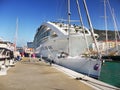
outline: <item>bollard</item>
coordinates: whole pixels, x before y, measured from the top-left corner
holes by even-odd
[[[9,63],[9,66],[13,67],[14,66],[15,66],[14,60],[12,58]]]
[[[0,75],[6,75],[7,74],[7,70],[5,64],[2,64],[0,67]]]
[[[6,68],[4,64],[2,64],[1,67],[1,71],[4,72]]]

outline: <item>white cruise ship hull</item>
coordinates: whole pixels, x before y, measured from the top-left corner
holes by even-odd
[[[78,40],[76,36],[76,41],[75,39],[72,41],[70,42],[72,43],[69,50],[71,51],[69,52],[73,55],[70,55],[73,57],[68,57],[70,56],[63,58],[58,58],[60,52],[65,51],[63,52],[67,52],[68,50],[68,44],[67,42],[69,41],[65,38],[61,39],[53,39],[46,41],[43,45],[42,43],[40,48],[39,46],[40,55],[43,57],[47,57],[49,59],[54,61],[55,63],[63,66],[76,71],[92,77],[97,78],[100,76],[101,65],[101,61],[94,59],[90,58],[86,57],[88,58],[80,57],[80,56],[79,53],[85,52],[84,48],[86,47],[85,44],[84,40],[81,44],[79,41],[83,41],[78,37]],[[95,67],[96,64],[99,67]],[[79,57],[75,57],[78,56],[79,56]],[[74,56],[75,54],[76,56]]]
[[[88,51],[88,47],[93,43],[93,38],[92,40],[91,34],[87,28],[83,27],[84,28],[77,26],[73,25],[69,25],[70,27],[70,35],[68,34],[68,30],[67,26],[68,26],[67,24],[57,23],[45,22],[47,23],[43,23],[40,28],[38,28],[37,32],[34,38],[35,49],[37,54],[39,54],[40,57],[44,57],[55,62],[55,63],[71,69],[79,72],[90,76],[96,78],[98,78],[100,75],[101,65],[101,61],[96,59],[94,59],[87,57],[86,58],[82,57],[80,57]],[[61,56],[63,53],[67,55],[63,57],[61,57]]]
[[[66,58],[56,59],[55,62],[56,63],[63,66],[73,70],[81,73],[89,76],[95,78],[99,78],[101,69],[101,61],[97,61],[96,59],[87,58],[79,57],[68,57]]]
[[[40,46],[36,49],[38,49],[37,52],[38,54],[38,50],[40,54],[44,57],[50,57],[48,56],[54,57],[61,52],[64,52],[69,53],[69,56],[73,56],[71,57],[82,55],[80,54],[84,54],[87,48],[86,43],[84,39],[83,35],[75,35],[68,38],[70,39],[68,42],[67,36],[65,37],[54,38],[50,38],[42,44],[40,44]],[[87,43],[91,44],[90,43],[92,40],[93,39],[89,36],[87,36],[89,42]],[[69,52],[68,50],[69,48]]]

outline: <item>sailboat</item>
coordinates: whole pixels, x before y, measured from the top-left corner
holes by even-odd
[[[104,6],[105,20],[106,34],[106,53],[103,57],[103,59],[108,59],[108,62],[110,58],[110,61],[119,61],[120,55],[119,57],[119,52],[120,46],[118,44],[118,38],[117,37],[120,37],[119,34],[117,26],[117,24],[115,16],[114,10],[111,6],[109,0],[104,0]],[[109,44],[108,46],[108,40],[109,42],[108,37],[107,24],[107,19],[106,15],[107,17],[106,13],[107,15],[106,9],[107,11],[106,6],[107,4],[110,11],[110,15],[111,14],[114,26],[115,32],[114,30],[115,34],[115,46],[110,48],[110,46],[108,49]],[[120,39],[120,38],[119,38],[119,39]]]
[[[94,34],[88,11],[87,9],[86,2],[87,1],[83,0],[87,16],[88,21],[90,28],[91,31],[89,31],[89,29],[82,25],[80,26],[73,24],[75,25],[70,24],[70,0],[68,0],[68,23],[54,22],[49,22],[51,21],[45,22],[38,28],[38,29],[35,35],[34,40],[34,45],[36,53],[36,54],[40,54],[38,55],[46,60],[50,60],[49,61],[62,66],[76,71],[94,78],[98,78],[100,76],[101,66],[101,60],[100,58],[94,59],[86,55],[85,53],[88,52],[90,44],[91,44],[94,42],[96,43],[96,40],[97,34]],[[80,13],[80,9],[78,9],[80,17],[81,23],[82,21]],[[78,0],[76,0],[78,8],[79,8],[79,5]],[[96,47],[98,50],[97,46]],[[96,45],[98,44],[94,44]],[[97,55],[99,55],[98,53]]]

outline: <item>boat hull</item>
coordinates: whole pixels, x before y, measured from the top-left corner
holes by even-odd
[[[40,57],[46,57],[50,60],[54,60],[55,63],[71,69],[79,72],[93,77],[94,76],[95,78],[99,77],[100,73],[101,63],[99,60],[90,58],[85,58],[79,56],[85,55],[88,51],[88,47],[93,43],[93,38],[92,40],[91,34],[87,28],[82,28],[77,26],[71,25],[70,32],[70,36],[67,30],[69,29],[65,26],[63,26],[68,24],[65,24],[59,24],[47,22],[48,23],[44,23],[38,30],[35,36],[34,41],[36,53],[38,56],[38,52]],[[66,54],[65,58],[62,58],[60,57],[62,53]],[[94,69],[95,66],[99,66],[99,69],[95,70]],[[77,58],[75,57],[78,56]],[[84,31],[85,29],[85,33]]]
[[[95,78],[99,78],[101,70],[101,61],[99,60],[94,59],[90,58],[85,58],[79,57],[75,58],[77,57],[71,57],[73,58],[70,57],[66,58],[61,58],[59,60],[59,58],[51,61],[57,64],[65,67],[78,72],[91,77]]]
[[[80,35],[76,36],[78,35],[74,35],[70,37],[69,38],[70,39],[68,42],[68,37],[67,36],[59,38],[50,38],[45,42],[41,44],[40,45],[37,49],[37,53],[41,53],[40,54],[44,56],[42,57],[47,57],[51,56],[54,57],[58,54],[62,52],[70,53],[69,54],[69,56],[73,56],[72,57],[81,55],[82,54],[85,52],[86,52],[86,47],[87,49],[86,43],[84,39],[84,38],[83,34],[82,36]],[[89,45],[92,41],[91,37],[89,36],[87,36],[89,43],[88,41]],[[69,47],[69,51],[68,49]]]
[[[0,67],[2,65],[9,66],[14,64],[14,59],[6,58],[0,58]]]
[[[69,52],[70,50],[70,55],[66,56],[68,57],[63,58],[59,58],[59,56],[61,53],[62,52],[68,53],[68,42],[66,38],[58,39],[51,39],[40,45],[42,47],[40,48],[39,46],[39,53],[41,57],[46,57],[50,60],[53,60],[55,63],[68,68],[78,72],[82,73],[91,77],[98,78],[100,76],[101,62],[100,60],[90,58],[86,57],[87,58],[83,57],[80,57],[80,53],[85,52],[85,49],[83,48],[86,48],[85,42],[80,39],[83,39],[79,37],[73,38],[75,37],[71,37],[72,42],[71,40],[70,43],[70,47]],[[98,68],[96,71],[94,68],[96,64],[98,67]],[[79,42],[83,41],[82,42],[82,43]],[[70,56],[72,57],[69,57]],[[79,57],[76,57],[77,56]]]

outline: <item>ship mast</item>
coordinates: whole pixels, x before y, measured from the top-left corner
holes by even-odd
[[[88,9],[86,3],[86,2],[87,1],[83,0],[84,7],[86,12],[88,22],[90,29],[92,38],[95,44],[95,48],[96,46],[98,57],[99,55],[99,49],[97,45],[97,41],[96,41],[93,28],[89,14]]]
[[[105,21],[105,25],[106,37],[106,53],[108,56],[108,37],[107,24],[107,19],[106,15],[107,17],[106,8],[106,0],[104,0],[104,13]]]
[[[116,21],[115,16],[114,9],[112,8],[111,7],[109,0],[107,0],[108,5],[111,13],[114,25],[115,33],[115,41],[116,51],[118,51],[118,43],[117,40],[118,42],[117,37],[117,32],[118,30]]]
[[[16,27],[15,38],[15,42],[14,40],[15,47],[14,51],[16,51],[17,42],[17,38],[18,26],[18,17],[16,20]]]
[[[68,53],[70,56],[70,14],[71,16],[70,9],[70,0],[68,0]]]
[[[81,13],[80,8],[80,6],[78,0],[76,0],[77,7],[80,20],[80,24],[81,24],[84,35],[85,41],[86,41],[87,51],[90,52],[89,49],[88,42],[87,38],[85,34],[84,26]]]
[[[117,26],[115,18],[114,9],[113,10],[113,18],[115,31],[115,39],[116,51],[118,51],[118,45],[117,40],[118,42],[117,37]]]

